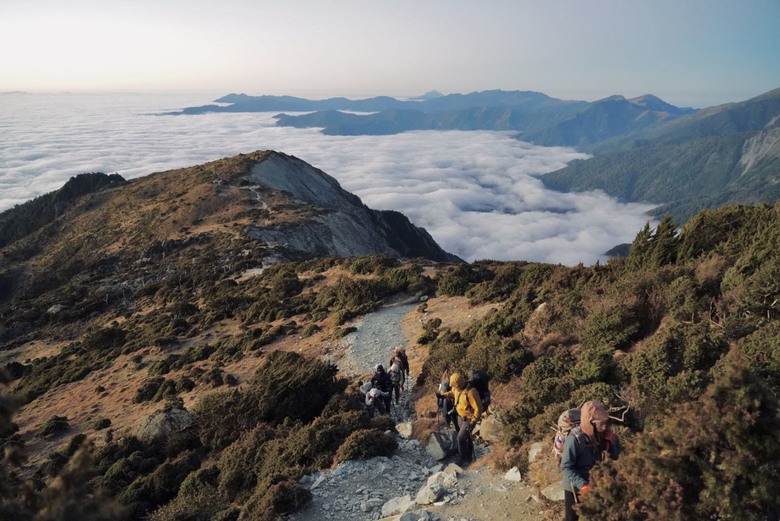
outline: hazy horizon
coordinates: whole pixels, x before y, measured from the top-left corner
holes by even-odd
[[[414,224],[425,228],[444,249],[470,261],[481,259],[541,261],[571,265],[605,260],[604,252],[619,243],[630,242],[649,218],[645,213],[651,205],[620,203],[602,193],[566,194],[545,189],[535,175],[561,168],[571,159],[588,157],[572,148],[534,146],[515,139],[515,133],[482,131],[421,131],[389,136],[324,136],[319,130],[277,127],[271,113],[208,114],[193,116],[159,115],[166,112],[211,101],[198,96],[156,95],[68,94],[12,95],[0,96],[0,111],[6,116],[0,136],[0,211],[61,187],[70,177],[87,172],[117,173],[129,179],[171,169],[187,167],[254,150],[275,150],[298,157],[327,173],[371,208],[396,210],[405,214]]]
[[[617,94],[630,98],[652,93],[674,105],[701,108],[750,98],[780,86],[780,40],[777,35],[780,1],[701,0],[648,2],[501,0],[481,3],[444,0],[383,2],[292,0],[285,2],[235,0],[169,1],[82,0],[60,1],[5,0],[0,10],[0,91],[63,92],[209,92],[290,95],[320,98],[336,96],[365,97],[380,95],[407,97],[434,90],[446,93],[465,93],[491,89],[539,91],[557,98],[591,101]]]

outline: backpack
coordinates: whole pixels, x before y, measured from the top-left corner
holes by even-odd
[[[468,387],[477,389],[484,408],[486,411],[491,403],[491,394],[489,390],[489,376],[483,370],[474,370],[471,374],[468,383]]]
[[[409,371],[409,363],[408,358],[405,352],[406,351],[401,350],[398,354],[399,357],[401,362],[401,366],[402,370],[408,373]]]
[[[398,364],[393,364],[390,369],[388,374],[393,385],[400,385],[402,381],[401,369]]]
[[[564,442],[567,436],[572,429],[580,424],[581,412],[581,408],[571,408],[561,413],[557,422],[557,428],[555,436],[553,440],[553,451],[558,457],[562,456]]]

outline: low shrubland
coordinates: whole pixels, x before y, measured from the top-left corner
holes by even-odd
[[[267,348],[280,337],[292,334],[327,341],[350,328],[349,320],[400,294],[458,295],[475,304],[495,303],[495,309],[464,330],[453,330],[433,318],[423,322],[418,342],[429,351],[416,382],[432,394],[443,372],[485,369],[491,376],[495,409],[505,425],[506,464],[525,466],[524,455],[532,442],[549,440],[558,413],[594,398],[623,413],[618,431],[625,445],[624,456],[594,473],[595,491],[582,506],[582,519],[763,519],[777,513],[776,458],[778,410],[774,397],[780,392],[780,205],[728,208],[700,213],[678,231],[668,219],[639,232],[627,256],[589,267],[490,261],[435,267],[436,276],[425,275],[421,265],[378,256],[356,259],[323,259],[263,265],[263,252],[240,240],[220,236],[171,244],[155,242],[131,261],[114,258],[68,267],[74,272],[41,281],[11,305],[0,307],[0,337],[13,348],[46,332],[62,346],[60,352],[14,366],[14,391],[26,402],[80,380],[120,358],[145,376],[135,397],[144,407],[179,405],[189,391],[200,393],[191,410],[198,432],[185,443],[162,444],[124,435],[95,445],[62,427],[73,420],[54,419],[45,436],[65,446],[42,458],[47,483],[33,483],[16,473],[14,452],[22,449],[11,418],[19,404],[0,396],[0,435],[6,446],[2,516],[25,521],[44,508],[70,508],[102,512],[102,519],[272,519],[305,503],[309,495],[297,482],[303,474],[349,459],[391,454],[395,446],[384,419],[370,419],[361,409],[359,393],[326,362]],[[262,361],[256,373],[238,386],[225,367],[250,355]],[[218,337],[198,337],[219,321],[231,321],[235,333]],[[119,420],[101,413],[90,420],[103,438]],[[22,490],[31,491],[30,502],[18,501]],[[248,269],[258,270],[252,278],[239,278]],[[110,393],[104,381],[95,393]]]
[[[780,379],[777,349],[780,325],[780,204],[774,206],[730,207],[701,213],[679,231],[667,217],[654,230],[648,226],[638,234],[627,256],[588,268],[515,263],[480,263],[480,267],[456,267],[445,271],[437,280],[441,291],[469,297],[474,303],[497,302],[502,306],[464,332],[444,330],[420,338],[431,347],[420,382],[433,391],[443,370],[466,372],[476,367],[489,370],[497,386],[512,390],[511,398],[495,404],[505,424],[505,441],[517,456],[506,463],[524,466],[521,449],[536,441],[548,440],[559,412],[591,399],[600,399],[624,419],[617,429],[625,441],[627,456],[603,468],[594,480],[604,479],[604,491],[593,495],[583,506],[583,519],[752,519],[771,518],[778,510],[773,474],[777,471],[767,444],[776,444],[777,405],[774,401]]]

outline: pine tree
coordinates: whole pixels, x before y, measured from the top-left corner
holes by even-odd
[[[679,241],[677,227],[672,220],[671,216],[667,214],[663,218],[657,227],[653,235],[651,242],[651,249],[648,260],[652,266],[657,267],[672,263],[676,260]]]
[[[628,265],[633,268],[643,267],[645,264],[651,248],[652,232],[649,221],[646,222],[644,227],[636,236],[630,248],[628,258]]]

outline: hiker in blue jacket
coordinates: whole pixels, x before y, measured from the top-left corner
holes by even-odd
[[[617,459],[620,449],[618,439],[608,427],[609,416],[605,406],[601,402],[595,401],[584,402],[581,408],[581,414],[580,425],[571,429],[564,442],[561,464],[563,479],[565,510],[565,521],[576,521],[578,516],[573,507],[590,490],[589,479],[590,470],[605,457]]]

